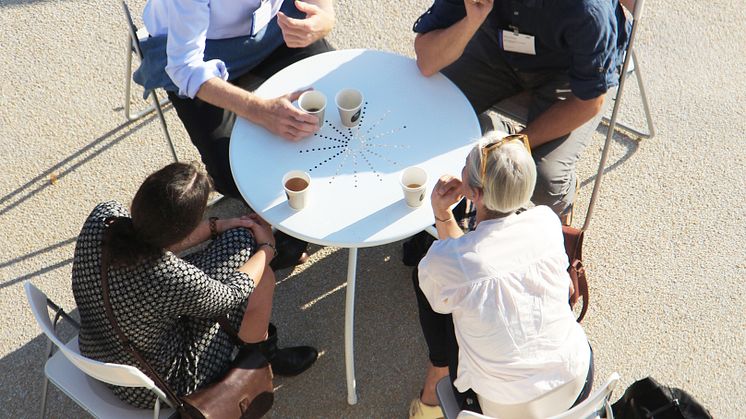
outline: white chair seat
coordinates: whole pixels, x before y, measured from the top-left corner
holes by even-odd
[[[52,357],[46,362],[44,370],[49,380],[69,397],[94,417],[107,418],[133,419],[142,418],[153,418],[153,410],[135,408],[118,399],[105,384],[86,375],[68,360],[61,351],[56,351]],[[164,406],[160,412],[159,418],[169,418],[176,410]],[[73,351],[79,353],[77,336],[65,345]]]
[[[24,287],[29,305],[40,328],[49,340],[49,345],[45,355],[45,376],[42,392],[41,415],[43,419],[46,412],[47,384],[50,381],[90,414],[98,418],[168,418],[176,411],[168,407],[166,395],[142,372],[134,366],[96,361],[80,354],[77,336],[65,343],[60,340],[56,333],[55,324],[50,317],[48,306],[52,306],[56,310],[60,309],[48,300],[45,294],[27,280]],[[141,387],[151,390],[157,398],[152,410],[140,409],[129,405],[118,399],[104,383],[112,384],[129,387]],[[56,346],[58,350],[52,354],[52,346]],[[62,317],[74,321],[64,313]],[[65,418],[70,415],[60,415]]]

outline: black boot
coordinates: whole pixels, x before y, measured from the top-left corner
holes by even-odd
[[[318,356],[318,352],[315,348],[308,346],[301,346],[282,348],[277,348],[277,334],[276,327],[270,323],[268,330],[268,337],[265,341],[252,344],[244,344],[244,350],[252,350],[256,348],[262,353],[272,366],[272,370],[275,375],[286,376],[294,376],[303,372],[311,366],[316,360]]]
[[[297,239],[278,230],[275,234],[275,244],[278,254],[270,263],[271,270],[280,270],[307,262],[308,255],[306,252],[308,246],[308,242]]]

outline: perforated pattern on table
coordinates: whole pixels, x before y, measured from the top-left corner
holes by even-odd
[[[370,169],[379,181],[383,183],[383,178],[376,167],[382,162],[390,166],[399,166],[399,162],[376,150],[383,149],[410,148],[410,145],[381,143],[379,140],[407,128],[406,125],[384,131],[377,130],[381,122],[385,120],[392,111],[386,110],[381,117],[368,126],[365,122],[368,105],[365,101],[359,123],[356,127],[340,129],[331,122],[326,120],[321,130],[313,135],[327,143],[299,150],[298,153],[321,153],[328,152],[333,154],[319,157],[313,167],[308,167],[307,171],[311,173],[316,169],[333,162],[337,165],[333,175],[327,181],[331,185],[347,165],[351,165],[353,177],[353,187],[358,188],[358,165],[362,165],[364,170]]]
[[[414,234],[434,222],[428,201],[415,210],[404,203],[400,182],[401,171],[408,166],[417,166],[429,173],[425,201],[441,173],[459,174],[472,142],[479,136],[478,121],[469,103],[457,87],[440,74],[424,78],[412,59],[385,52],[366,50],[343,50],[316,55],[289,66],[268,79],[255,93],[260,97],[271,98],[311,87],[327,97],[324,123],[315,135],[296,141],[279,138],[261,127],[237,117],[230,144],[231,169],[239,190],[248,204],[277,228],[289,234],[318,244],[348,247],[364,247],[391,242]],[[303,210],[295,211],[288,206],[281,179],[289,170],[301,170],[310,174],[309,200]],[[342,125],[335,102],[335,95],[344,88],[354,88],[364,95],[360,124],[348,129]]]

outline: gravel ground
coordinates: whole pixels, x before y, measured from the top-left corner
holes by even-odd
[[[744,124],[746,49],[746,13],[740,1],[722,0],[712,2],[662,0],[648,3],[636,50],[645,75],[658,136],[642,142],[621,134],[615,136],[601,198],[586,240],[585,257],[591,285],[592,306],[583,324],[595,350],[598,382],[615,370],[622,375],[620,389],[649,374],[663,383],[687,389],[719,418],[745,417],[746,382],[746,232]],[[28,417],[38,415],[44,342],[26,303],[21,284],[30,279],[63,307],[75,309],[69,281],[74,238],[94,204],[111,198],[127,203],[146,175],[171,161],[158,122],[152,117],[126,124],[123,115],[125,28],[119,3],[84,0],[0,0],[0,57],[0,155],[5,156],[0,184],[0,377],[0,417]],[[279,379],[272,417],[330,417],[393,418],[405,416],[408,401],[417,394],[426,358],[407,269],[401,263],[401,244],[360,250],[355,352],[360,402],[355,406],[347,406],[344,381],[343,320],[346,250],[314,247],[310,264],[280,274],[274,313],[284,343],[308,342],[317,345],[324,353],[311,371],[293,379]],[[407,2],[360,0],[337,1],[338,24],[330,39],[337,48],[363,47],[394,51],[413,57],[411,25],[429,0]],[[604,132],[601,127],[579,166],[581,189],[575,223],[579,225],[590,194]],[[169,108],[166,117],[181,160],[198,158],[173,110]],[[86,414],[55,389],[50,389],[50,417],[80,417]],[[622,118],[640,127],[644,119],[635,82],[629,81]],[[223,201],[211,212],[226,216],[245,211],[238,202]],[[129,5],[138,14],[145,2],[138,0]]]

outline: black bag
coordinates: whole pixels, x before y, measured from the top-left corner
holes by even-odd
[[[615,419],[713,419],[706,408],[696,401],[692,396],[682,389],[662,385],[651,377],[647,377],[636,382],[629,386],[621,398],[611,406]]]

